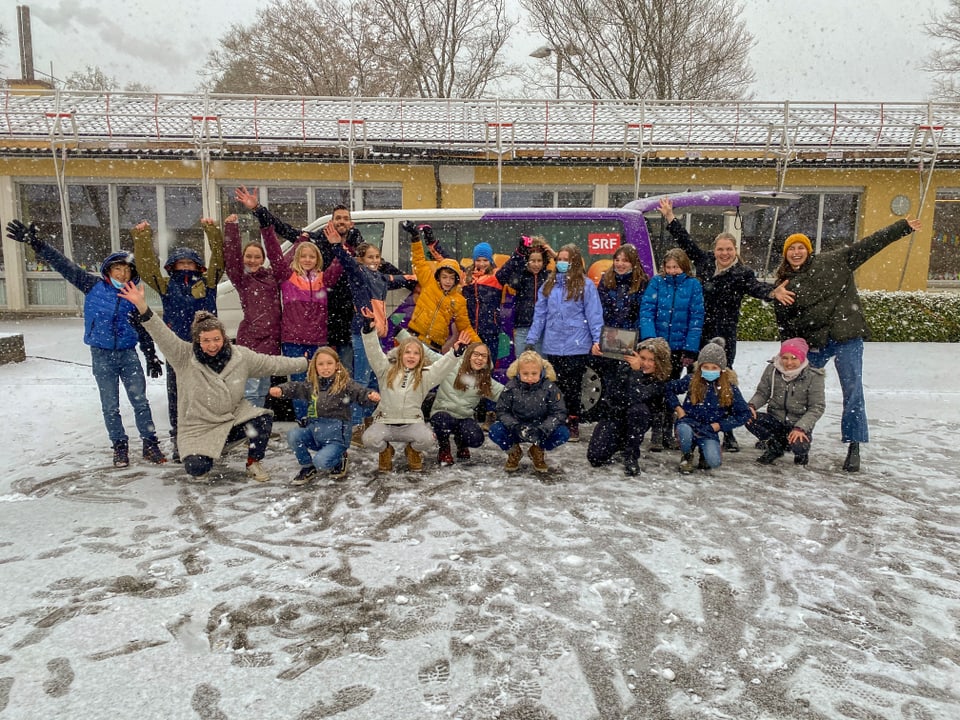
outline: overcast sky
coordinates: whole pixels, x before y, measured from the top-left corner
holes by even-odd
[[[926,100],[931,81],[919,68],[928,51],[929,41],[922,27],[933,11],[945,12],[950,0],[877,0],[865,3],[858,0],[742,0],[749,30],[758,41],[751,60],[758,80],[753,89],[757,100],[896,102]],[[140,0],[31,0],[30,5],[36,69],[63,78],[90,65],[97,66],[123,84],[137,80],[161,92],[193,92],[198,84],[197,72],[227,27],[232,23],[251,24],[264,0],[234,0],[228,3]],[[20,72],[15,3],[9,3],[0,12],[0,24],[7,30],[10,41],[0,59],[6,77],[18,77]],[[526,62],[529,52],[543,42],[538,37],[518,34],[511,52]],[[515,0],[507,0],[511,7],[519,7]]]

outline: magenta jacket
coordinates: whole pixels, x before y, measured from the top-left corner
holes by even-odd
[[[244,269],[242,258],[243,251],[238,224],[229,222],[225,226],[225,260],[226,272],[238,295],[243,314],[237,333],[236,343],[262,354],[280,355],[281,315],[280,288],[272,270],[264,266],[251,274]]]
[[[335,261],[321,273],[313,272],[307,277],[296,274],[282,251],[273,226],[261,227],[261,234],[275,277],[279,279],[282,304],[281,341],[287,343],[322,346],[327,344],[327,314],[328,290],[336,284],[343,271],[339,261]],[[294,246],[306,240],[296,241]]]

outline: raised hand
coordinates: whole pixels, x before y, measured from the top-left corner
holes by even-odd
[[[240,186],[235,191],[235,199],[251,211],[255,210],[259,205],[258,194],[256,188],[250,193],[245,186]]]

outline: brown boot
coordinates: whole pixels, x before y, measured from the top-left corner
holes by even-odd
[[[420,472],[423,468],[423,453],[417,451],[408,443],[404,450],[408,465],[408,470],[412,472]]]
[[[386,448],[379,453],[379,459],[378,472],[383,473],[390,473],[392,470],[392,464],[395,451],[391,445],[387,444]]]
[[[536,445],[532,445],[529,449],[529,455],[532,460],[534,467],[537,472],[549,472],[549,468],[545,460],[544,451],[542,447]]]
[[[491,411],[487,411],[485,415],[484,421],[481,423],[481,427],[484,431],[488,432],[490,428],[496,421],[496,413]]]
[[[351,438],[351,445],[362,449],[363,445],[362,437],[367,428],[371,426],[373,421],[371,417],[367,417],[363,419],[363,423],[354,427]]]
[[[508,452],[507,459],[504,470],[508,472],[515,472],[519,467],[523,452],[521,446],[518,444],[512,446]]]

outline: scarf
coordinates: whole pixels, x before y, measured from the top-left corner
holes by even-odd
[[[790,382],[797,378],[809,365],[809,361],[805,360],[799,367],[792,371],[788,371],[783,368],[780,356],[778,355],[773,358],[772,362],[775,368],[780,374],[785,382]]]
[[[222,372],[229,361],[232,355],[230,343],[226,343],[216,355],[211,356],[206,354],[196,342],[193,346],[195,357],[201,365],[205,365],[209,367],[218,374]]]

